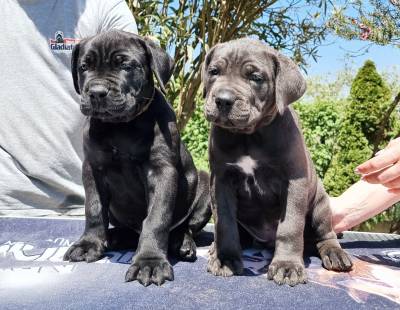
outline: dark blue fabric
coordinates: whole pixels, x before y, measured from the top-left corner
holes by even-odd
[[[309,284],[293,287],[277,285],[262,275],[271,256],[270,252],[253,249],[244,251],[244,256],[246,269],[245,276],[238,276],[227,278],[215,277],[206,272],[206,257],[207,247],[199,247],[198,260],[194,263],[174,262],[175,281],[169,282],[161,287],[151,286],[146,288],[136,282],[124,283],[124,276],[133,253],[128,251],[109,253],[107,258],[95,263],[68,263],[62,261],[62,256],[70,244],[81,235],[85,221],[78,220],[22,219],[0,218],[0,309],[156,309],[280,309],[296,308],[301,309],[358,309],[381,308],[400,309],[400,287],[394,279],[385,280],[385,273],[400,278],[400,240],[390,240],[362,241],[362,238],[346,237],[340,242],[354,256],[356,270],[351,275],[329,272],[320,267],[321,261],[315,257],[306,257],[305,261],[310,280]],[[203,245],[210,242],[210,234],[204,233],[200,241]],[[377,291],[371,293],[371,286]]]

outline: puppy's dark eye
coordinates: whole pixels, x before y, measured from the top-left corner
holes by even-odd
[[[214,75],[214,76],[219,74],[220,72],[218,68],[214,67],[210,68],[209,68],[208,72],[210,75]]]
[[[120,66],[121,69],[127,71],[128,71],[132,70],[133,67],[131,67],[133,66],[127,63],[122,63]]]
[[[83,72],[83,71],[87,71],[88,69],[88,68],[87,64],[84,63],[79,66],[79,70]]]
[[[257,73],[253,73],[249,75],[249,80],[259,83],[263,81],[264,81],[264,79],[262,75]]]
[[[114,62],[121,63],[123,62],[125,58],[122,56],[115,56],[114,60],[116,61]]]

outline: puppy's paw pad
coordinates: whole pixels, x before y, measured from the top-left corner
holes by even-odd
[[[298,262],[284,261],[276,261],[269,264],[268,272],[267,276],[269,280],[274,280],[274,282],[280,285],[285,284],[292,286],[294,286],[298,284],[302,284],[307,282],[307,275],[303,264]]]
[[[196,245],[194,241],[191,237],[187,236],[189,237],[185,237],[181,246],[179,250],[179,255],[182,260],[189,261],[195,261],[197,257],[196,256]]]
[[[102,240],[95,237],[89,236],[83,236],[70,247],[64,255],[63,260],[66,261],[77,262],[81,261],[92,262],[96,261],[100,259],[104,256],[105,248],[105,241]]]
[[[221,260],[214,255],[210,255],[208,262],[207,269],[207,271],[213,274],[213,275],[227,277],[235,275],[239,275],[243,273],[243,263],[241,259],[233,259],[235,258],[223,259]]]
[[[329,270],[340,271],[349,271],[351,270],[353,265],[350,256],[342,249],[338,247],[331,247],[326,249],[321,253],[321,257],[322,261],[324,267]]]
[[[140,259],[135,259],[135,261],[129,268],[126,274],[125,279],[126,282],[134,281],[136,280],[144,286],[147,286],[153,283],[154,284],[159,286],[163,284],[166,280],[171,281],[174,279],[173,269],[167,260],[162,258],[156,259],[152,258],[150,259],[142,258],[138,258]]]

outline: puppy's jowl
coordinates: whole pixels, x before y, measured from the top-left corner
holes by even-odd
[[[135,233],[140,235],[135,257],[125,277],[126,281],[137,280],[146,286],[152,283],[160,285],[167,280],[173,280],[173,270],[167,258],[168,250],[185,260],[194,260],[196,256],[196,246],[192,238],[208,221],[211,215],[208,187],[208,175],[195,169],[191,156],[180,139],[173,110],[159,90],[154,86],[153,73],[162,89],[172,74],[173,62],[166,52],[151,41],[142,37],[121,31],[112,31],[80,42],[73,51],[72,70],[76,91],[81,95],[81,112],[89,117],[84,132],[84,147],[83,180],[86,196],[85,206],[86,226],[83,235],[65,254],[64,260],[90,262],[100,259],[109,245],[119,243],[111,238],[109,223],[121,231],[131,231],[119,237],[125,240],[135,239]]]
[[[268,272],[268,278],[279,284],[295,285],[299,283],[305,283],[307,278],[303,260],[304,237],[313,238],[325,268],[340,271],[348,271],[353,266],[350,258],[341,248],[332,229],[329,199],[316,173],[300,129],[295,111],[288,105],[302,96],[306,88],[305,82],[296,65],[289,59],[259,41],[248,39],[241,39],[214,46],[207,54],[203,69],[204,94],[206,101],[204,108],[206,117],[212,124],[209,145],[209,153],[211,173],[211,196],[213,213],[215,220],[215,241],[210,251],[208,271],[215,275],[229,276],[242,273],[241,241],[249,237],[276,247]]]

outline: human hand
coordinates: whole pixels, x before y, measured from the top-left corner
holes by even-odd
[[[370,183],[375,184],[381,184],[389,189],[390,192],[400,194],[400,138],[396,138],[389,143],[386,148],[378,152],[375,157],[371,159],[356,167],[355,172],[362,175],[362,179]]]

